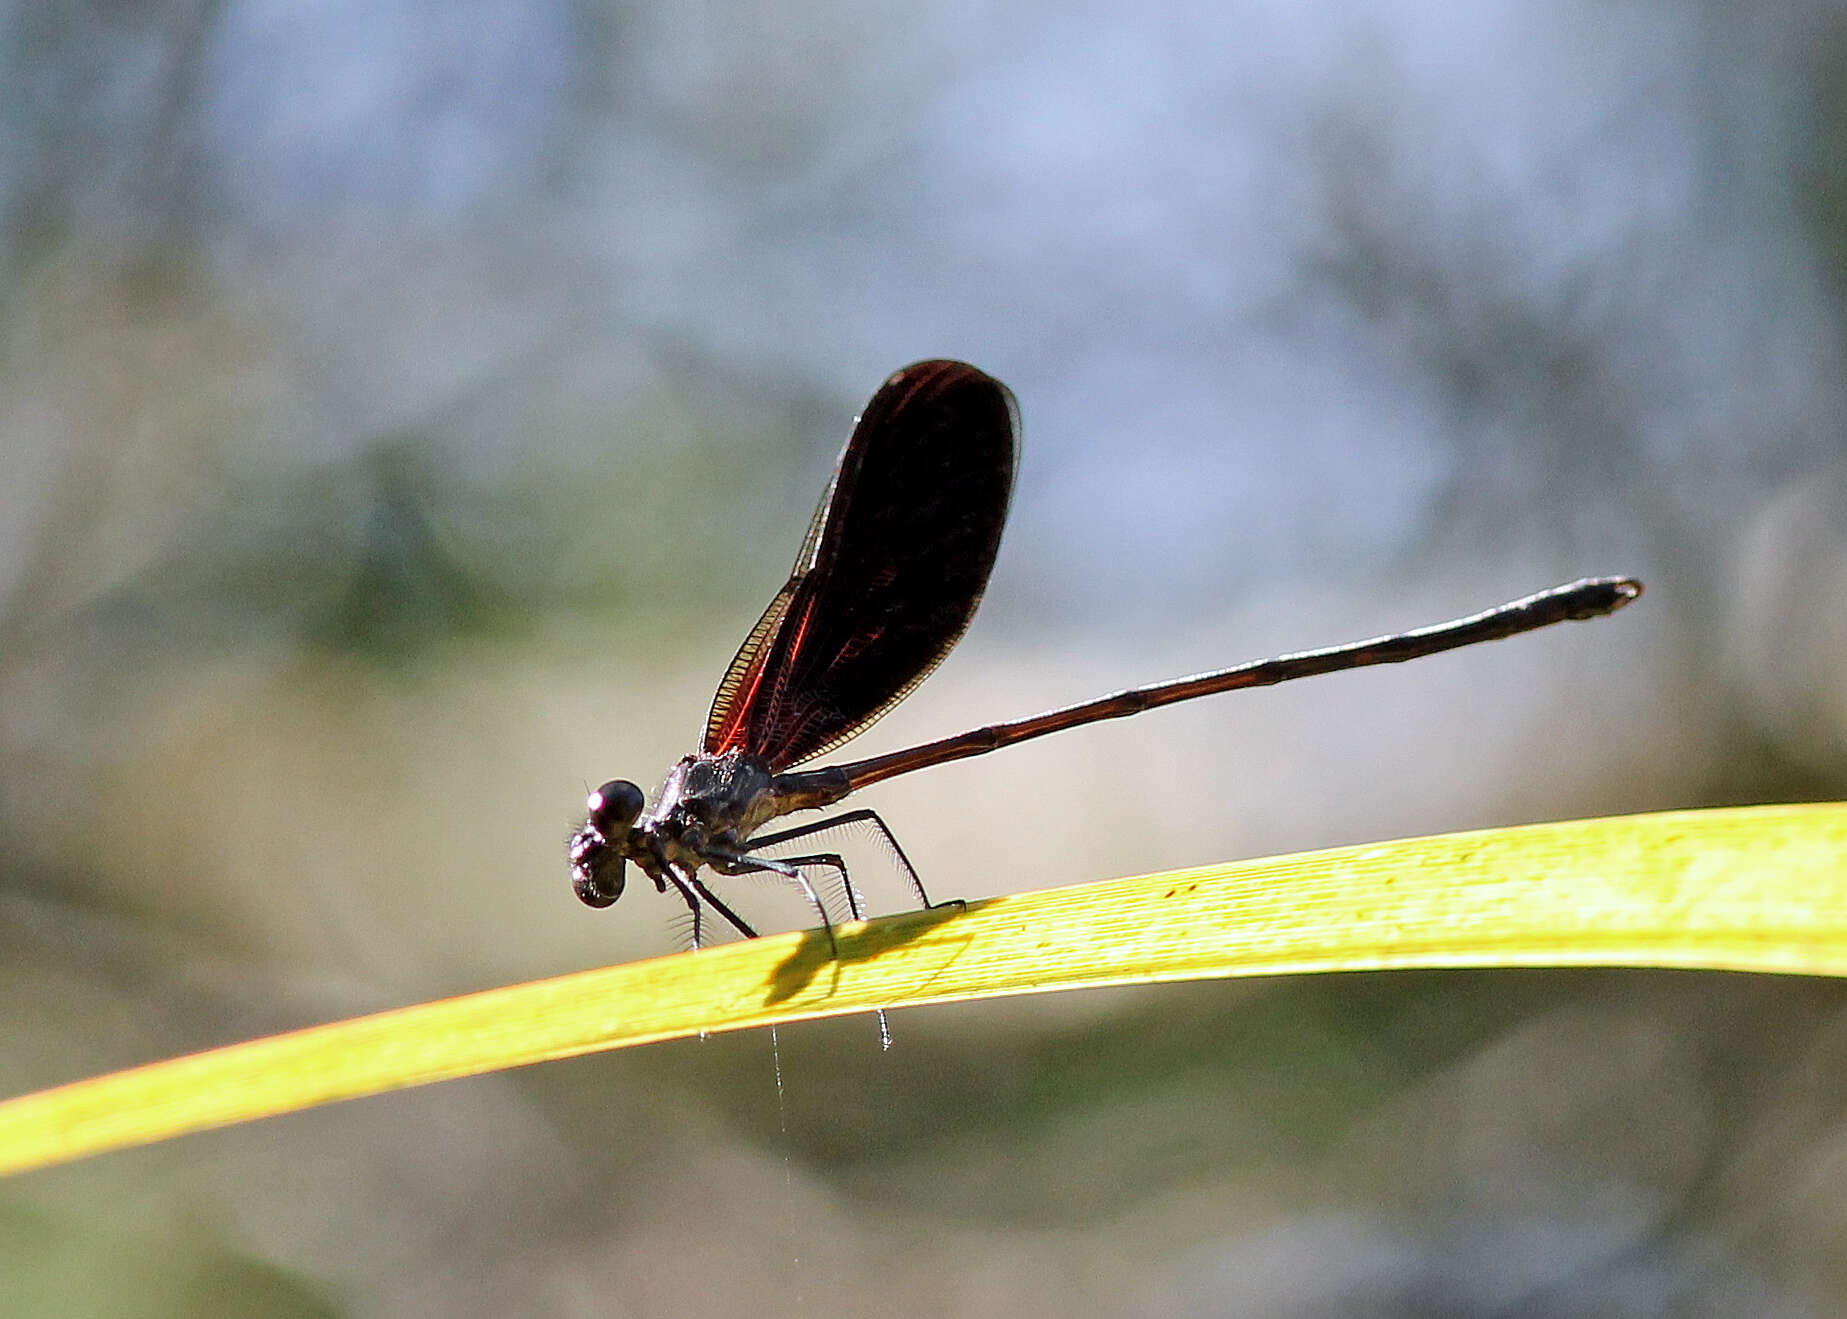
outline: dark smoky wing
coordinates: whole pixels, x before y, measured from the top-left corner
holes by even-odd
[[[708,751],[745,746],[750,713],[760,693],[768,662],[777,654],[785,618],[814,561],[814,557],[839,479],[839,462],[813,514],[788,581],[768,605],[735,654],[717,690],[709,712],[704,747]]]
[[[1018,422],[1013,397],[1003,384],[968,364],[941,360],[916,363],[894,374],[874,395],[852,431],[790,580],[734,659],[708,721],[706,751],[743,750],[763,757],[778,770],[815,758],[864,730],[930,673],[965,631],[985,589],[1001,539],[1014,480]]]
[[[771,602],[734,657],[716,692],[709,714],[704,746],[708,752],[740,746],[747,735],[746,723],[760,688],[767,662],[775,652],[777,639],[802,580],[799,576],[792,578]]]

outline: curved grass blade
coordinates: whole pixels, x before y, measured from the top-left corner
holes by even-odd
[[[409,1086],[657,1040],[894,1007],[1095,986],[1253,975],[1420,967],[1625,966],[1847,976],[1847,803],[1678,812],[1518,827],[1352,847],[1047,890],[837,928],[838,957],[819,931],[778,936],[478,993],[248,1042],[0,1102],[0,1175],[183,1134]]]

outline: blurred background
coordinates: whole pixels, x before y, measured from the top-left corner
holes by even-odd
[[[1439,620],[1587,573],[1636,572],[1649,595],[1624,615],[1442,658],[1176,708],[883,785],[872,795],[937,895],[968,897],[1406,834],[1657,808],[1847,796],[1847,465],[1842,430],[1847,284],[1847,8],[1832,3],[1013,3],[230,0],[0,6],[0,1050],[7,1094],[348,1014],[676,949],[678,905],[642,887],[602,914],[572,900],[562,854],[589,784],[658,777],[697,742],[712,687],[787,568],[851,417],[890,370],[925,355],[969,358],[1015,388],[1026,434],[1014,516],[986,604],[955,658],[853,750],[863,755],[1159,678]],[[350,1104],[23,1177],[0,1186],[0,1284],[15,1315],[1835,1315],[1847,1308],[1847,993],[1800,979],[1608,972],[1345,976],[1058,996],[893,1014],[890,1053],[865,1019],[655,1047]],[[876,910],[907,905],[875,848],[855,870]],[[738,893],[767,926],[798,926],[802,908]]]

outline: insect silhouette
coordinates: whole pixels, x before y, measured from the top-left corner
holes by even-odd
[[[592,907],[607,907],[621,897],[630,860],[665,894],[670,887],[691,911],[693,946],[704,943],[707,907],[746,937],[757,933],[702,879],[702,872],[775,875],[798,887],[832,938],[828,909],[805,873],[809,868],[837,875],[853,919],[864,915],[843,859],[831,850],[771,858],[764,851],[858,823],[882,833],[919,904],[932,906],[916,870],[881,817],[866,808],[767,834],[761,828],[792,812],[825,808],[878,781],[1096,721],[1222,692],[1364,666],[1393,663],[1615,611],[1641,595],[1642,583],[1630,577],[1585,578],[1446,623],[1334,647],[1292,654],[1128,690],[1026,718],[982,727],[884,755],[810,769],[796,768],[858,735],[906,696],[941,662],[965,631],[985,590],[1000,542],[1014,483],[1019,430],[1017,405],[1006,385],[965,362],[930,359],[904,368],[885,381],[856,420],[786,582],[746,638],[717,688],[700,749],[672,766],[651,808],[634,782],[612,779],[588,795],[586,820],[568,842],[575,895]]]

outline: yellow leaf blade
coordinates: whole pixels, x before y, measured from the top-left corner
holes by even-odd
[[[790,934],[472,994],[156,1063],[0,1103],[0,1174],[41,1167],[116,1148],[408,1086],[663,1039],[890,1007],[1094,986],[1248,975],[1419,967],[1605,965],[1847,975],[1847,803],[1681,812],[1561,823],[1396,841],[1048,890],[841,928],[838,959],[818,932]]]

